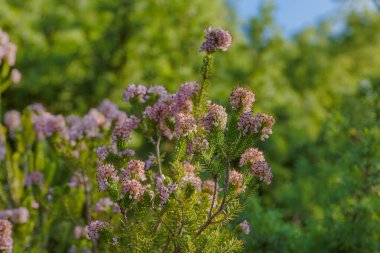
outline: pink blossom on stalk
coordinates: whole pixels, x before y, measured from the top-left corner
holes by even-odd
[[[78,226],[75,226],[73,233],[74,234],[74,238],[76,239],[80,239],[81,237],[86,239],[90,239],[89,238],[88,232],[89,233],[88,227],[87,225],[82,227],[83,226],[76,225]]]
[[[162,100],[167,98],[168,94],[168,93],[165,87],[158,85],[150,87],[149,87],[147,91],[148,94],[154,94],[159,97],[159,100]]]
[[[42,185],[44,182],[44,174],[40,172],[36,171],[37,172],[32,172],[28,174],[27,178],[25,180],[24,184],[25,186],[38,185]]]
[[[247,235],[250,233],[250,226],[247,220],[245,220],[239,224],[241,230]]]
[[[215,182],[211,180],[207,180],[203,182],[202,187],[202,191],[209,194],[213,194],[215,189]]]
[[[107,211],[109,207],[111,207],[114,203],[110,200],[112,199],[106,198],[101,198],[95,205],[93,211],[96,212],[102,212]]]
[[[208,111],[205,117],[204,118],[204,126],[206,130],[206,131],[210,132],[214,130],[215,129],[219,129],[223,130],[226,128],[227,118],[227,114],[225,108],[219,105],[215,104],[214,104],[210,106]]]
[[[117,122],[115,127],[112,133],[112,140],[115,144],[119,138],[123,140],[128,141],[130,138],[130,134],[132,131],[133,130],[137,128],[140,121],[141,120],[137,117],[133,115],[130,118],[126,117],[122,120]]]
[[[94,220],[96,221],[92,221],[88,226],[88,235],[90,239],[98,239],[99,237],[99,233],[103,230],[107,229],[109,227],[109,223],[107,222],[102,221],[98,220]]]
[[[274,117],[261,113],[263,114],[257,114],[257,117],[256,115],[257,120],[261,122],[262,127],[260,139],[263,141],[268,138],[269,138],[269,135],[272,134],[272,126],[274,125],[275,121]]]
[[[27,222],[29,217],[29,213],[28,209],[24,207],[19,207],[21,208],[11,209],[0,211],[0,219],[10,219],[15,223],[25,223]]]
[[[49,137],[54,133],[58,133],[62,136],[60,137],[65,137],[67,133],[67,130],[65,120],[63,116],[61,115],[55,116],[49,113],[44,113],[40,115],[36,115],[33,119],[34,123],[34,128],[37,134],[39,139],[44,139],[45,137]]]
[[[177,138],[178,139],[183,136],[186,136],[197,131],[197,126],[195,118],[190,114],[178,113],[175,117],[175,127],[174,134]]]
[[[12,229],[12,225],[9,221],[4,219],[0,219],[0,251],[6,253],[11,253],[13,252],[13,248]]]
[[[160,205],[162,205],[166,203],[172,193],[177,189],[178,185],[174,183],[169,183],[166,187],[164,184],[164,177],[162,176],[158,176],[156,179],[156,189],[158,192],[160,200]]]
[[[143,161],[137,160],[132,160],[128,162],[127,169],[123,171],[122,176],[124,178],[129,179],[132,177],[136,178],[142,181],[144,181],[146,180],[145,169],[145,164]]]
[[[241,156],[239,163],[239,166],[242,167],[249,164],[252,165],[256,162],[259,161],[266,161],[262,152],[256,148],[248,148]]]
[[[110,181],[115,183],[119,181],[119,178],[116,170],[112,164],[106,164],[99,166],[97,169],[97,179],[99,187],[99,189],[101,192],[106,190],[110,184]]]
[[[11,79],[14,84],[16,84],[20,83],[20,82],[22,78],[22,76],[21,72],[17,69],[12,69],[11,74]]]
[[[243,174],[238,172],[234,170],[231,170],[229,176],[229,180],[231,185],[235,188],[235,192],[238,194],[239,194],[245,191],[246,187],[244,184],[243,179]]]
[[[105,160],[109,153],[105,145],[103,145],[97,148],[97,156],[100,161],[101,161]]]
[[[262,181],[269,185],[271,183],[273,175],[271,169],[266,161],[258,161],[254,163],[251,168],[251,173],[256,176]]]
[[[247,89],[240,87],[233,89],[233,91],[229,99],[230,103],[232,107],[235,111],[248,112],[250,112],[255,101],[255,94],[251,91]]]
[[[12,234],[12,225],[8,220],[4,219],[0,219],[0,236],[4,236],[3,237],[7,236],[11,236]]]
[[[183,188],[187,185],[190,185],[196,189],[196,190],[201,191],[202,182],[200,178],[195,174],[195,167],[189,163],[187,162],[182,165],[183,166],[184,174],[185,174],[182,178],[180,183],[180,187]]]
[[[256,176],[261,180],[268,184],[270,184],[272,179],[272,174],[271,169],[266,161],[262,152],[255,148],[248,148],[241,156],[239,164],[240,167],[247,165],[251,166],[251,174],[252,174]]]
[[[125,102],[129,102],[131,99],[136,98],[140,103],[144,103],[145,101],[145,95],[147,91],[147,89],[144,85],[140,85],[130,84],[126,89],[123,96],[123,101]]]
[[[145,192],[146,188],[150,187],[148,186],[144,186],[138,181],[134,179],[124,179],[122,182],[122,188],[121,193],[124,195],[128,194],[130,199],[139,200],[142,198]]]
[[[126,114],[118,109],[117,105],[111,102],[107,99],[105,99],[100,105],[98,108],[98,109],[110,122],[119,121],[126,117]]]
[[[88,182],[88,178],[87,175],[83,175],[82,173],[76,172],[71,178],[69,184],[68,182],[68,186],[73,188],[76,187],[82,187]]]
[[[13,135],[17,129],[21,126],[21,117],[19,112],[15,110],[11,110],[11,111],[6,112],[4,116],[4,123],[8,128],[11,134]]]
[[[256,134],[259,132],[261,125],[261,121],[256,118],[258,117],[253,117],[252,114],[252,112],[246,112],[241,115],[238,122],[238,129],[242,131],[243,133],[243,135],[250,134]]]
[[[208,53],[212,53],[218,50],[225,51],[229,50],[228,49],[231,45],[232,41],[232,37],[228,31],[224,29],[220,28],[214,28],[210,27],[205,30],[206,34],[205,39],[206,40],[201,46],[200,51],[204,51]]]

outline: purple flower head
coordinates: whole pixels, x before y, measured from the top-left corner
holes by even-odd
[[[97,148],[97,156],[100,161],[101,161],[105,160],[109,153],[105,145],[103,145]]]
[[[144,181],[146,180],[145,169],[145,164],[143,161],[137,160],[132,160],[128,162],[127,169],[123,171],[122,176],[122,177],[126,179],[135,178],[139,180]]]
[[[251,170],[250,172],[257,177],[262,181],[269,185],[270,183],[271,185],[273,175],[271,169],[266,161],[257,161],[252,165]]]
[[[250,226],[247,220],[245,220],[239,224],[240,229],[247,235],[250,233]]]
[[[255,94],[251,91],[247,89],[240,87],[233,89],[233,91],[229,99],[230,103],[232,107],[235,111],[239,111],[244,113],[246,112],[250,112],[255,101]]]
[[[96,220],[94,221],[92,221],[88,226],[88,235],[90,239],[98,239],[99,237],[99,233],[103,230],[107,229],[109,227],[109,223],[107,222]]]
[[[45,112],[44,114],[38,115],[34,117],[34,128],[36,132],[39,139],[44,139],[44,138],[52,136],[53,133],[59,133],[63,139],[64,138],[65,138],[67,134],[67,130],[65,120],[63,116],[61,115],[56,116]]]
[[[36,171],[37,172],[32,172],[28,174],[27,178],[25,180],[24,184],[25,186],[38,185],[42,185],[44,182],[44,174],[40,172]]]
[[[140,85],[130,84],[126,89],[123,96],[123,101],[125,102],[129,102],[131,99],[136,98],[140,103],[144,103],[145,101],[145,96],[147,92],[147,88],[143,85]]]
[[[195,118],[190,114],[178,113],[175,117],[175,125],[174,134],[177,138],[178,139],[183,136],[186,136],[197,131],[197,126]]]
[[[205,117],[204,118],[204,126],[207,132],[211,132],[215,129],[219,129],[223,130],[226,128],[227,118],[227,114],[225,108],[219,105],[215,104],[214,104],[210,106],[208,111]]]
[[[19,112],[14,110],[13,110],[6,112],[4,116],[4,123],[8,128],[12,136],[13,135],[16,131],[21,125],[21,117]]]
[[[118,121],[112,133],[112,140],[115,144],[120,137],[123,140],[128,141],[130,138],[130,134],[132,131],[133,130],[137,128],[140,121],[141,120],[137,117],[133,115],[130,117],[125,117],[122,121]]]
[[[101,198],[95,205],[93,209],[94,212],[104,212],[108,210],[114,203],[108,198]]]
[[[168,183],[166,187],[164,184],[164,177],[162,176],[158,176],[156,179],[156,189],[158,193],[160,200],[160,205],[164,205],[167,201],[172,193],[177,189],[178,185],[173,183]]]
[[[147,93],[149,94],[153,94],[157,96],[158,96],[159,100],[165,100],[167,98],[168,94],[168,93],[165,87],[158,85],[154,86],[153,86],[149,88],[148,87]],[[148,99],[148,97],[145,98]],[[149,97],[150,99],[150,96]]]
[[[21,83],[20,82],[22,78],[22,75],[20,71],[17,69],[12,69],[11,74],[11,81],[15,84]]]
[[[232,37],[228,31],[224,29],[218,28],[214,28],[210,27],[205,30],[206,35],[205,38],[206,41],[201,45],[200,50],[208,53],[212,53],[218,50],[225,51],[227,51],[230,46],[231,46],[232,41]]]
[[[119,181],[119,176],[118,178],[117,172],[113,165],[109,164],[105,164],[100,166],[97,168],[97,179],[99,187],[99,189],[101,192],[106,190],[110,184],[110,181],[115,183]]]

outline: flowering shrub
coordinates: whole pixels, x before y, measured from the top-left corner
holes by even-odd
[[[211,85],[213,54],[218,51],[228,51],[233,37],[224,29],[208,28],[200,51],[205,52],[200,81],[188,82],[181,85],[176,93],[171,94],[162,86],[129,85],[124,92],[123,101],[129,105],[126,113],[106,99],[97,109],[91,109],[84,117],[54,115],[38,104],[31,105],[21,114],[16,111],[8,111],[4,117],[4,125],[0,129],[1,192],[2,196],[0,219],[7,219],[15,225],[13,240],[17,241],[18,232],[30,235],[17,244],[20,250],[32,249],[77,252],[97,251],[164,252],[235,252],[241,250],[244,243],[237,238],[239,233],[249,234],[251,228],[245,219],[234,229],[228,229],[226,224],[233,220],[257,187],[260,180],[270,185],[272,178],[271,170],[262,152],[254,146],[257,141],[263,141],[271,135],[274,118],[265,114],[252,112],[255,100],[254,93],[242,87],[235,88],[230,97],[230,107],[226,108],[209,100],[208,93]],[[54,232],[67,230],[71,234],[64,243]],[[143,143],[139,150],[136,139]],[[7,244],[12,241],[9,232]]]

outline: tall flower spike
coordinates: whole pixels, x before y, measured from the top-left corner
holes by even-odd
[[[228,49],[231,45],[232,41],[232,37],[228,31],[224,29],[220,28],[214,28],[210,27],[205,30],[206,35],[205,38],[206,41],[201,45],[200,50],[208,53],[212,53],[218,50],[225,51],[229,50]]]

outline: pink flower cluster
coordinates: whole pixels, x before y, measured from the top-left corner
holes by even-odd
[[[99,188],[99,189],[101,192],[106,190],[109,187],[110,183],[116,183],[119,181],[119,177],[116,170],[112,164],[103,164],[105,165],[100,165],[97,169],[97,180]]]
[[[0,251],[4,253],[11,253],[13,252],[13,248],[12,229],[12,225],[9,221],[4,219],[0,219]]]
[[[250,226],[247,220],[245,220],[239,224],[240,229],[247,235],[250,233]]]
[[[203,120],[204,126],[204,127],[208,133],[217,129],[225,130],[227,122],[227,114],[225,108],[219,105],[215,104],[214,104],[209,107],[209,108],[207,113]]]
[[[179,91],[174,94],[168,94],[160,89],[161,94],[156,102],[152,105],[148,105],[145,109],[143,114],[143,118],[151,120],[156,123],[159,129],[166,138],[171,139],[174,137],[178,138],[196,132],[196,121],[192,115],[193,105],[192,98],[197,92],[199,88],[199,84],[195,82],[188,82],[181,85]],[[174,126],[174,130],[168,123],[169,122],[173,122]],[[155,86],[155,90],[157,90],[157,86]]]
[[[177,189],[178,185],[174,183],[168,183],[166,187],[164,184],[164,180],[165,180],[164,176],[158,176],[156,179],[156,189],[158,193],[160,200],[160,204],[162,205],[166,203],[172,193]]]
[[[187,162],[186,162],[182,164],[183,172],[184,170],[184,175],[181,180],[180,185],[181,188],[183,188],[188,185],[194,188],[200,192],[201,191],[202,181],[196,174],[194,166]]]
[[[242,167],[245,165],[251,166],[251,170],[250,172],[261,180],[268,184],[270,184],[272,179],[272,174],[271,169],[266,161],[262,152],[255,148],[248,148],[241,156],[239,163],[239,166]]]
[[[42,185],[44,182],[44,174],[40,172],[36,171],[37,172],[32,172],[28,174],[27,178],[25,180],[24,185],[27,186],[38,185]]]
[[[92,221],[88,226],[88,237],[91,239],[98,239],[99,237],[99,233],[103,230],[107,229],[109,227],[109,223],[107,222],[102,221],[98,220],[94,220],[96,221]]]
[[[16,60],[17,46],[14,44],[10,42],[8,34],[3,31],[0,28],[0,65],[3,61],[7,61],[7,62],[10,66],[14,66],[16,62]]]
[[[145,169],[145,162],[138,160],[132,160],[128,162],[127,169],[123,171],[122,176],[124,178],[134,178],[138,180],[144,181],[146,180]]]
[[[200,51],[204,51],[208,53],[212,53],[218,50],[225,51],[229,50],[228,49],[231,45],[232,41],[232,37],[228,31],[224,29],[218,28],[214,28],[210,27],[205,30],[206,34],[205,39],[206,40],[201,46]]]
[[[246,186],[244,184],[244,179],[243,174],[234,170],[231,170],[229,176],[229,180],[231,185],[234,187],[235,191],[236,194],[240,194],[242,193],[246,190]]]
[[[0,211],[0,219],[10,219],[15,223],[25,223],[28,221],[29,217],[29,210],[24,207],[19,207],[21,208],[11,209]]]
[[[21,126],[21,117],[19,112],[14,110],[13,110],[6,112],[4,116],[4,123],[8,128],[9,131],[12,137],[15,133]]]
[[[82,227],[83,226],[76,225],[78,226],[75,226],[73,233],[75,239],[86,238],[84,239],[89,239],[89,234],[88,236],[89,232],[88,227],[87,225]]]
[[[250,112],[255,101],[255,94],[251,91],[247,89],[240,87],[236,87],[233,91],[230,96],[229,101],[233,109],[236,111],[244,113],[246,112]]]

